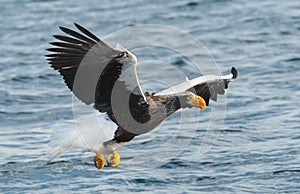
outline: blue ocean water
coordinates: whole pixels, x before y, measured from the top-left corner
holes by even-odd
[[[165,1],[163,5],[158,1],[49,1],[30,0],[32,1],[2,0],[0,4],[0,43],[0,193],[53,193],[62,192],[75,193],[140,192],[185,193],[211,192],[238,193],[242,192],[257,193],[278,193],[283,192],[296,193],[300,192],[300,78],[300,5],[298,1],[261,1],[209,0],[195,1],[190,0],[176,1]],[[210,143],[210,149],[204,154],[199,154],[210,118],[211,107],[200,115],[201,124],[196,128],[198,110],[187,110],[188,120],[182,125],[185,131],[176,131],[180,114],[176,114],[167,120],[160,129],[137,138],[120,149],[122,160],[117,169],[105,168],[99,171],[94,167],[91,154],[83,154],[78,150],[71,151],[51,163],[47,163],[51,134],[56,128],[74,127],[69,121],[73,121],[72,96],[59,75],[49,67],[44,56],[48,47],[48,42],[53,41],[52,35],[60,33],[58,26],[72,27],[73,21],[83,25],[101,37],[126,27],[144,24],[157,24],[175,27],[191,35],[204,44],[211,54],[222,72],[228,72],[233,65],[240,71],[238,80],[230,84],[226,99],[226,113],[224,122],[219,131],[211,133],[218,139]],[[138,73],[144,89],[156,91],[163,88],[163,84],[151,82],[152,77],[160,77],[170,83],[178,83],[182,80],[172,74],[168,68],[150,68],[140,65]],[[167,56],[178,70],[185,72],[187,77],[196,77],[198,74],[186,64],[185,59],[167,51],[154,54],[153,47],[136,50],[137,57],[150,59],[154,56],[162,59]],[[197,55],[197,51],[191,50],[189,45],[173,39],[191,55]],[[156,162],[165,157],[170,157],[158,166]],[[150,37],[138,37],[146,40]],[[165,146],[164,142],[172,142]]]

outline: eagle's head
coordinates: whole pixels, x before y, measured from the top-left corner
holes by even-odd
[[[188,107],[189,108],[195,107],[200,108],[204,110],[206,108],[206,104],[205,100],[201,97],[191,92],[187,91],[180,93],[177,94],[177,98],[178,97],[182,108]]]

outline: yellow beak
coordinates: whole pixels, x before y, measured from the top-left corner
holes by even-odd
[[[202,97],[198,96],[194,96],[193,98],[188,101],[188,103],[192,106],[200,108],[203,110],[206,108],[206,103],[204,99]]]

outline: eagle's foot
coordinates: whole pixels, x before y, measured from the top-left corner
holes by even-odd
[[[120,155],[115,151],[113,151],[111,156],[108,156],[107,161],[109,166],[112,168],[116,167],[120,162]]]
[[[96,150],[95,152],[96,156],[93,158],[94,162],[96,168],[100,169],[104,167],[105,163],[105,159],[104,156],[100,151]]]

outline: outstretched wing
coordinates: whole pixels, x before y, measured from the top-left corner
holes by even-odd
[[[55,35],[53,36],[59,41],[49,43],[57,47],[46,49],[53,53],[46,55],[49,64],[63,76],[66,84],[73,93],[82,101],[87,104],[94,104],[94,107],[101,112],[107,112],[109,116],[113,119],[112,106],[112,96],[114,91],[117,94],[121,94],[128,98],[128,103],[143,105],[147,105],[147,102],[140,87],[137,77],[136,68],[136,60],[119,60],[125,49],[120,46],[120,45],[115,49],[107,45],[86,29],[75,23],[75,25],[79,32],[63,27],[59,28],[69,36]],[[113,87],[118,84],[118,87]],[[131,54],[135,59],[135,56]]]
[[[207,105],[209,105],[209,100],[217,101],[217,95],[223,95],[228,87],[229,82],[237,78],[238,73],[236,69],[232,66],[231,73],[231,74],[225,76],[207,75],[196,78],[191,80],[187,80],[184,82],[162,91],[155,94],[155,96],[161,95],[174,94],[180,92],[186,91],[190,91],[195,93],[200,96],[204,99]]]

